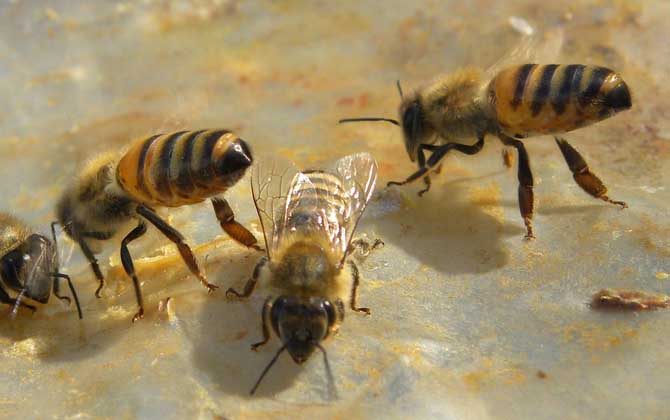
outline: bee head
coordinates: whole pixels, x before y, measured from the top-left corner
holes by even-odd
[[[0,276],[7,285],[13,289],[18,291],[22,290],[26,296],[41,303],[47,303],[50,295],[53,282],[51,274],[54,270],[54,262],[55,254],[51,243],[46,237],[36,234],[32,234],[17,248],[6,254],[0,261]]]
[[[418,150],[423,137],[424,125],[424,119],[422,106],[418,98],[414,97],[403,100],[400,106],[399,113],[401,126],[403,130],[405,144],[407,152],[412,162],[416,161],[418,154]]]
[[[327,298],[313,297],[305,299],[289,296],[280,296],[273,304],[270,316],[273,328],[293,360],[298,364],[302,364],[309,358],[316,348],[320,346],[320,342],[327,337],[331,328],[335,323],[337,318],[335,308]]]

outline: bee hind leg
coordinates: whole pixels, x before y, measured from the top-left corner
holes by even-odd
[[[613,204],[621,206],[621,208],[628,208],[627,203],[610,199],[607,195],[607,188],[599,178],[595,174],[591,172],[587,164],[579,152],[575,149],[564,139],[555,137],[556,142],[561,151],[568,166],[573,174],[574,181],[587,193],[594,197]]]
[[[140,237],[146,233],[146,226],[143,221],[139,221],[137,226],[124,237],[121,244],[120,255],[123,267],[127,275],[132,278],[136,298],[139,309],[137,313],[132,317],[132,322],[142,319],[144,315],[144,306],[140,283],[136,274],[132,258],[128,249],[128,244],[132,241]]]
[[[219,287],[208,282],[206,276],[201,272],[196,259],[189,245],[186,243],[182,234],[157,215],[153,210],[145,206],[141,205],[137,207],[137,213],[146,219],[157,228],[170,240],[176,245],[181,256],[191,272],[197,277],[203,286],[204,286],[211,292]]]
[[[532,221],[534,208],[533,177],[529,162],[528,154],[522,142],[499,133],[499,137],[504,145],[516,147],[518,156],[518,199],[520,212],[527,230],[526,239],[532,239],[535,237],[533,232]]]
[[[257,240],[250,231],[234,219],[234,213],[228,202],[224,199],[220,198],[212,198],[211,200],[215,214],[222,228],[231,238],[245,246],[253,248],[259,251],[264,251],[261,247],[257,245]]]

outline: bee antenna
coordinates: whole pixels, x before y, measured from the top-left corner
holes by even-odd
[[[380,121],[389,122],[393,124],[398,126],[400,125],[398,121],[394,119],[378,117],[367,117],[365,118],[355,118],[341,119],[337,122],[340,123],[355,122],[368,121]]]
[[[10,319],[15,319],[22,301],[25,292],[25,288],[23,289],[22,289],[18,295],[15,300],[15,303],[10,314]]]
[[[270,369],[275,363],[283,351],[286,349],[287,345],[285,343],[277,352],[273,358],[265,368],[256,382],[250,392],[250,395],[254,395],[255,392],[263,379]]]
[[[403,91],[401,85],[400,80],[397,80],[397,83],[396,83],[399,94],[402,100],[403,99],[404,99]]]
[[[326,351],[320,343],[314,340],[313,343],[322,353],[324,358],[324,364],[326,369],[326,373],[329,387],[329,393],[332,399],[337,399],[338,397],[334,379],[330,366],[327,355]]]

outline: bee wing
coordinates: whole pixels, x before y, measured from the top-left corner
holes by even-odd
[[[251,185],[254,204],[260,220],[268,258],[272,259],[272,253],[278,243],[278,238],[285,216],[285,209],[287,201],[287,197],[295,176],[300,172],[290,161],[276,157],[261,159],[252,167]]]
[[[517,45],[508,52],[486,70],[487,80],[491,79],[499,73],[503,69],[517,65],[523,64],[534,63],[545,64],[554,63],[559,55],[563,45],[564,37],[563,29],[559,27],[544,31],[540,29],[526,20],[515,16],[511,16],[508,21],[509,25],[521,35]]]
[[[342,242],[340,243],[343,260],[346,255],[354,233],[360,219],[374,191],[377,179],[377,164],[374,158],[368,153],[358,153],[342,158],[336,162],[336,172],[340,178],[344,187],[346,204],[345,207],[346,214],[344,218],[345,222],[341,234]]]

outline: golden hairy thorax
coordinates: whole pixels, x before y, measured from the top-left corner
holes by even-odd
[[[113,166],[120,154],[114,152],[107,152],[99,155],[89,161],[79,174],[77,182],[73,185],[76,185],[76,194],[80,201],[92,201],[97,197],[101,197],[107,194],[105,190],[113,180]]]
[[[463,111],[473,105],[479,97],[482,83],[482,74],[479,69],[472,67],[467,67],[455,71],[451,73],[440,76],[421,90],[421,100],[423,108],[427,114],[427,119],[433,121],[458,119]]]
[[[15,249],[27,239],[31,232],[25,224],[13,216],[5,213],[0,213],[0,257]]]
[[[336,283],[341,270],[338,266],[339,262],[329,243],[319,239],[318,235],[299,235],[299,238],[293,238],[290,242],[283,246],[274,253],[271,269],[273,275],[272,286],[298,296],[302,295],[309,296],[317,295],[326,296],[336,293],[339,288]]]
[[[210,197],[225,191],[230,185],[230,180],[216,175],[216,165],[227,151],[230,144],[239,138],[236,135],[225,130],[203,130],[192,132],[182,132],[157,135],[141,139],[134,143],[119,161],[116,174],[119,184],[135,201],[154,206],[177,207],[201,202]]]
[[[618,74],[603,67],[579,65],[547,65],[527,64],[508,68],[497,74],[489,84],[488,93],[496,118],[501,129],[508,134],[523,137],[538,134],[546,134],[567,132],[593,123],[609,117],[619,111],[630,107],[630,95],[627,87]]]

